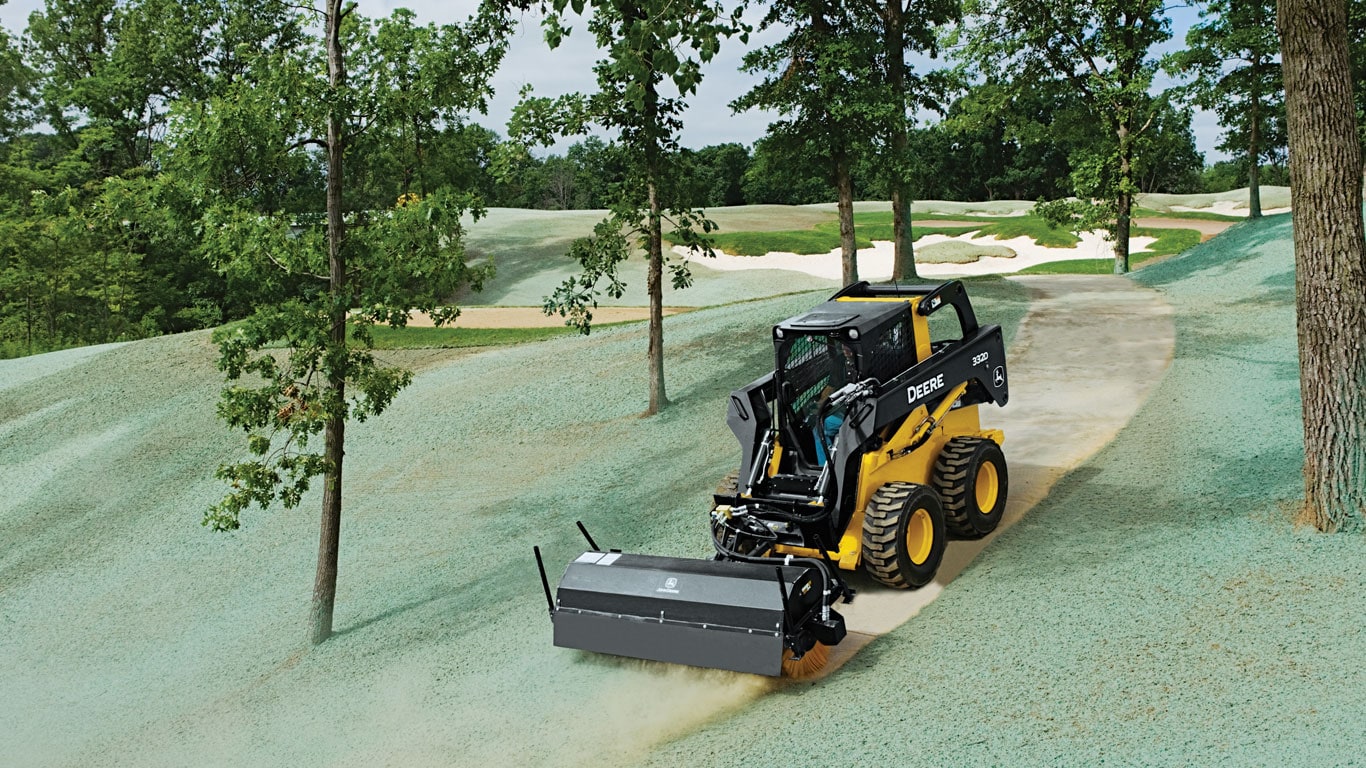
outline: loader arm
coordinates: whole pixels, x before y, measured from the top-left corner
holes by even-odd
[[[993,325],[978,329],[971,336],[940,350],[883,385],[880,395],[869,399],[871,406],[859,409],[846,423],[846,429],[851,429],[852,445],[861,445],[878,430],[907,415],[922,405],[932,406],[959,383],[967,383],[968,387],[961,400],[962,405],[986,403],[1005,405],[1008,399],[1008,381],[1002,332],[999,326]]]
[[[777,397],[774,373],[770,372],[743,388],[732,392],[727,413],[727,424],[743,448],[738,476],[743,488],[744,480],[752,476],[755,462],[763,449],[766,434],[771,430],[772,424],[771,402]]]

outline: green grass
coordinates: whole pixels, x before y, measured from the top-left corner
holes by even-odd
[[[917,263],[930,264],[964,264],[973,263],[984,257],[1013,258],[1018,254],[1007,246],[981,245],[954,240],[950,240],[915,248],[915,258]]]
[[[1228,215],[1205,211],[1165,211],[1143,207],[1135,207],[1130,215],[1134,218],[1145,217],[1218,221],[1224,222],[1245,220],[1245,217],[1234,215]]]
[[[980,223],[984,225],[998,223],[1004,217],[990,216],[938,214],[930,213],[912,213],[912,221],[919,228],[919,222],[926,221],[962,221]],[[890,229],[892,222],[891,211],[865,211],[854,213],[855,227],[876,226],[885,226]]]
[[[982,236],[993,235],[998,239],[1010,239],[1023,236],[1031,238],[1038,244],[1045,247],[1070,248],[1080,243],[1080,238],[1067,230],[1052,227],[1040,217],[1030,215],[1005,219],[982,229]]]
[[[1020,216],[1002,217],[954,216],[946,218],[955,221],[982,222],[981,227],[941,227],[929,225],[914,225],[913,230],[916,239],[926,234],[944,234],[952,236],[978,231],[980,236],[1007,239],[1024,236],[1029,237],[1042,246],[1048,247],[1071,248],[1081,241],[1079,237],[1065,230],[1052,227],[1041,218],[1030,213]],[[855,225],[873,239],[890,239],[892,223],[890,212],[867,212],[855,215]],[[916,218],[929,221],[945,220],[946,216],[913,216],[913,223]],[[880,237],[876,232],[886,231],[886,237]]]
[[[1051,226],[1039,216],[1028,214],[1010,217],[956,216],[925,214],[913,216],[913,237],[916,241],[927,234],[942,234],[952,238],[972,232],[1002,240],[1026,236],[1043,247],[1070,248],[1080,243],[1080,238],[1069,231]],[[803,230],[724,232],[712,236],[717,249],[733,255],[758,256],[777,251],[809,255],[827,253],[840,247],[838,221],[825,221]],[[867,248],[874,241],[887,241],[893,238],[893,223],[890,211],[862,211],[854,214],[857,248]],[[1174,229],[1134,228],[1134,234],[1160,238],[1150,247],[1154,255],[1169,255],[1180,252],[1198,243],[1200,236],[1195,230]],[[1222,221],[1240,220],[1240,217],[1203,212],[1182,212],[1170,213],[1148,208],[1137,208],[1133,216]],[[939,226],[914,222],[931,222],[944,220],[974,222],[982,226]]]
[[[855,214],[855,227],[856,235],[860,240],[866,238],[870,241],[890,241],[894,238],[893,223],[889,212],[867,212]],[[952,237],[984,229],[977,226],[936,226],[914,225],[912,230],[913,241],[929,234],[942,234]],[[816,229],[838,235],[838,222],[817,225]],[[973,221],[972,216],[964,220]],[[837,239],[835,248],[839,245]]]
[[[1171,228],[1157,228],[1137,227],[1132,230],[1132,236],[1151,237],[1158,238],[1145,249],[1144,253],[1139,255],[1143,256],[1145,261],[1155,256],[1164,256],[1175,255],[1195,246],[1201,242],[1201,233],[1195,230]]]
[[[1113,274],[1114,264],[1114,259],[1080,259],[1063,261],[1047,262],[1020,270],[1015,274],[1042,274],[1046,275],[1069,274]]]
[[[833,232],[823,229],[824,225],[818,225],[816,229],[766,232],[738,232],[713,235],[714,248],[733,255],[758,256],[775,251],[781,251],[807,255],[828,253],[840,246],[837,223]],[[871,241],[865,237],[857,237],[856,247],[862,248],[871,247]]]
[[[809,229],[762,232],[742,232],[720,233],[713,236],[715,248],[733,255],[758,256],[777,251],[809,255],[827,253],[840,247],[838,221],[818,223]],[[1051,227],[1039,217],[1028,214],[1009,218],[972,216],[954,217],[950,220],[981,222],[981,226],[938,226],[918,224],[912,228],[915,241],[928,234],[941,234],[952,237],[978,231],[983,236],[1007,239],[1025,236],[1046,247],[1070,248],[1081,241],[1077,236],[1064,230]],[[874,240],[887,241],[893,237],[893,222],[889,211],[858,212],[854,216],[857,248],[869,248]],[[925,221],[944,220],[943,216],[916,217]]]
[[[509,328],[409,327],[398,329],[382,326],[376,326],[371,329],[375,349],[463,348],[501,346],[535,342],[577,333],[575,329],[563,326],[544,328]]]
[[[1150,262],[1183,252],[1200,243],[1201,234],[1195,230],[1135,227],[1132,231],[1132,236],[1153,237],[1158,238],[1143,251],[1130,254],[1130,269],[1138,269]],[[1112,274],[1114,269],[1114,259],[1085,259],[1050,262],[1023,269],[1017,274]]]

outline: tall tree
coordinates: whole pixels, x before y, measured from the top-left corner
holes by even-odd
[[[695,160],[706,194],[701,204],[707,207],[744,205],[746,201],[743,188],[744,177],[751,163],[750,153],[743,145],[735,143],[706,146],[697,151]]]
[[[911,215],[911,178],[914,159],[908,151],[914,111],[927,107],[939,107],[932,81],[915,75],[906,58],[907,52],[928,53],[933,57],[938,54],[939,28],[961,19],[962,5],[961,0],[863,0],[881,24],[883,43],[881,76],[886,86],[885,96],[877,101],[883,108],[884,156],[881,165],[887,175],[893,218],[894,263],[892,277],[897,280],[918,278],[914,260]]]
[[[1193,116],[1191,110],[1161,99],[1155,107],[1151,126],[1137,138],[1134,165],[1135,184],[1141,192],[1154,193],[1192,194],[1203,191],[1200,177],[1204,167],[1203,155],[1197,150],[1191,123]]]
[[[1305,507],[1320,530],[1360,530],[1366,527],[1366,346],[1366,235],[1362,212],[1362,158],[1355,122],[1345,0],[1280,0],[1277,7],[1286,95],[1296,267],[1298,335],[1305,438]]]
[[[31,108],[30,99],[34,75],[23,59],[22,53],[4,28],[0,26],[0,145],[6,146],[20,132],[31,124]],[[4,5],[6,1],[0,0],[0,5]],[[0,154],[0,161],[6,159]]]
[[[291,46],[300,29],[282,21],[287,15],[280,0],[207,0],[188,4],[163,0],[77,3],[47,0],[42,11],[31,16],[25,51],[42,72],[33,82],[47,133],[26,133],[9,144],[14,161],[2,186],[12,191],[5,224],[23,231],[14,241],[32,243],[30,250],[0,264],[0,344],[25,352],[193,329],[219,323],[232,304],[225,295],[226,285],[197,255],[192,217],[182,216],[191,200],[174,195],[157,182],[158,160],[172,106],[178,100],[201,100],[237,76],[244,52]],[[22,349],[12,344],[22,336]]]
[[[380,414],[412,377],[411,371],[383,364],[370,352],[372,324],[405,325],[411,310],[427,310],[438,324],[453,320],[459,311],[447,302],[463,284],[479,284],[486,273],[465,263],[461,215],[480,209],[474,197],[447,187],[402,193],[378,211],[351,194],[379,187],[370,175],[387,166],[376,159],[418,118],[420,131],[482,105],[488,94],[488,76],[505,49],[506,21],[486,15],[468,24],[411,29],[411,16],[401,14],[375,25],[338,0],[328,0],[299,26],[321,20],[321,39],[302,40],[294,48],[260,52],[244,61],[242,73],[222,93],[201,104],[187,104],[176,120],[168,169],[174,180],[210,202],[202,223],[208,254],[219,268],[254,289],[255,311],[242,325],[219,332],[220,366],[230,383],[218,404],[221,418],[248,434],[249,460],[220,467],[217,475],[232,486],[222,501],[207,512],[204,523],[220,531],[240,527],[240,514],[252,504],[297,506],[315,476],[323,479],[319,552],[309,625],[310,641],[320,643],[332,633],[341,520],[344,443],[347,422]],[[301,172],[320,168],[324,183],[325,214],[309,208],[291,211],[281,189]],[[411,54],[449,73],[464,73],[421,88],[395,89],[380,73],[402,71]],[[417,48],[410,51],[376,42],[388,23],[410,27],[397,32]],[[418,162],[416,144],[410,141],[408,162]],[[259,386],[243,383],[243,375],[263,381]],[[322,452],[309,444],[322,433]]]
[[[1099,132],[1087,109],[1075,93],[1053,80],[1030,87],[990,80],[971,86],[949,107],[944,121],[921,132],[922,141],[929,138],[924,133],[943,133],[939,152],[932,149],[917,152],[918,175],[923,184],[944,184],[956,200],[1061,198],[1070,193],[1071,155],[1095,143]]]
[[[1224,128],[1220,150],[1243,156],[1248,168],[1249,190],[1249,217],[1261,217],[1259,168],[1263,160],[1274,159],[1276,150],[1284,147],[1284,99],[1279,60],[1279,44],[1275,29],[1275,0],[1209,0],[1201,10],[1201,23],[1192,26],[1186,36],[1186,48],[1168,57],[1165,64],[1171,71],[1193,76],[1193,81],[1182,88],[1183,95],[1196,105],[1215,112]]]
[[[1363,160],[1366,161],[1366,0],[1348,0],[1347,14],[1349,55],[1350,57],[1355,109],[1359,137],[1363,146]]]
[[[754,143],[751,161],[745,172],[742,184],[745,200],[751,204],[803,205],[837,200],[822,158],[803,151],[804,146],[790,147],[780,134],[761,138]]]
[[[46,0],[44,10],[31,15],[27,34],[35,68],[42,72],[43,118],[72,148],[78,147],[103,176],[151,163],[154,146],[164,131],[171,101],[205,77],[201,64],[209,18],[200,4],[187,4],[172,0]]]
[[[1076,195],[1084,200],[1097,199],[1106,201],[1103,217],[1113,221],[1112,233],[1115,241],[1115,273],[1129,272],[1129,243],[1133,201],[1136,191],[1134,160],[1137,138],[1150,127],[1161,101],[1149,95],[1157,65],[1151,49],[1171,37],[1163,0],[969,0],[965,8],[972,16],[965,55],[986,72],[1018,87],[1030,87],[1042,80],[1062,80],[1085,99],[1095,119],[1107,127],[1110,139],[1087,158],[1073,163]]]
[[[610,296],[620,297],[624,288],[617,269],[639,243],[647,257],[647,292],[649,299],[649,403],[645,415],[654,415],[668,403],[664,377],[662,291],[664,266],[668,265],[675,290],[691,284],[687,261],[664,257],[663,230],[667,221],[674,242],[712,252],[703,235],[715,226],[699,212],[666,198],[664,187],[678,156],[679,115],[702,77],[701,66],[717,53],[721,40],[738,30],[738,20],[726,17],[720,4],[703,0],[648,0],[639,3],[620,0],[550,0],[539,5],[545,12],[546,41],[554,49],[568,32],[565,13],[589,11],[587,27],[606,57],[594,63],[598,91],[591,94],[572,94],[552,100],[525,95],[512,118],[511,134],[546,145],[559,136],[583,135],[593,124],[615,134],[629,164],[628,183],[621,185],[610,207],[612,214],[595,228],[594,236],[573,243],[570,254],[584,269],[580,275],[568,280],[546,299],[545,310],[567,317],[566,322],[588,333],[603,281]]]
[[[769,125],[767,138],[780,156],[814,159],[825,167],[837,193],[843,281],[846,285],[859,280],[853,213],[853,169],[858,153],[868,151],[878,134],[879,118],[885,115],[879,100],[887,95],[878,78],[876,58],[883,42],[866,15],[858,13],[853,6],[824,0],[781,0],[770,5],[762,27],[786,27],[790,33],[781,41],[746,54],[743,60],[744,71],[766,75],[758,85],[730,104],[737,111],[757,108],[776,111],[784,118]]]

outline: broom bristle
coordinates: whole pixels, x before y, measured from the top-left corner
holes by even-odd
[[[817,643],[801,657],[803,658],[794,660],[791,649],[785,650],[782,665],[782,672],[784,677],[799,680],[813,675],[823,669],[829,659],[829,647],[821,643]]]

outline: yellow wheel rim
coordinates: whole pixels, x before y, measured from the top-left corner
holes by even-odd
[[[912,514],[906,528],[906,549],[911,562],[916,565],[924,564],[929,557],[934,541],[934,534],[932,522],[929,514],[924,508],[918,508]]]
[[[990,514],[996,505],[999,492],[999,477],[994,463],[988,461],[981,464],[978,470],[975,485],[975,497],[978,509],[984,514]]]

